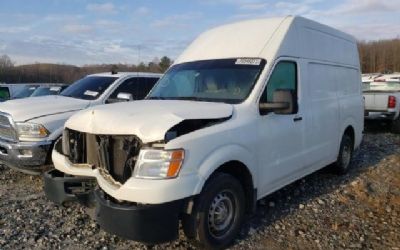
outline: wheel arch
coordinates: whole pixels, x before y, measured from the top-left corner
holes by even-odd
[[[255,157],[253,157],[251,152],[238,145],[231,145],[215,151],[204,161],[199,170],[201,176],[203,177],[201,182],[196,186],[196,193],[201,193],[208,180],[216,173],[224,173],[229,174],[236,178],[241,184],[245,193],[246,201],[246,211],[250,212],[254,211],[256,200],[257,202],[257,190],[256,167]]]
[[[353,150],[355,147],[355,134],[354,127],[352,125],[348,125],[345,129],[343,133],[343,135],[349,135],[351,137],[353,144]]]
[[[353,149],[355,149],[360,145],[362,138],[363,124],[360,124],[356,122],[356,120],[351,117],[349,117],[349,118],[345,120],[341,128],[339,140],[338,146],[339,145],[338,150],[340,146],[340,145],[343,135],[347,133],[352,137],[353,141]]]
[[[243,188],[245,194],[246,204],[246,212],[250,213],[255,211],[255,206],[257,199],[257,190],[254,186],[253,176],[251,175],[250,171],[246,165],[239,161],[233,160],[223,164],[214,171],[209,178],[211,178],[213,174],[218,173],[223,173],[231,175],[239,181]]]

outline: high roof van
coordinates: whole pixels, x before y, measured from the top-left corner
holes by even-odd
[[[254,211],[256,201],[294,181],[331,164],[337,172],[344,173],[350,168],[353,152],[361,144],[363,125],[363,104],[359,58],[355,38],[340,31],[301,17],[286,17],[244,21],[215,28],[200,35],[180,56],[155,86],[145,100],[129,103],[93,107],[75,114],[66,123],[62,139],[56,144],[52,157],[55,167],[66,174],[96,177],[99,188],[95,191],[97,223],[106,231],[130,239],[153,244],[173,240],[178,236],[179,222],[187,237],[196,239],[207,248],[222,248],[231,243],[238,233],[247,215]]]

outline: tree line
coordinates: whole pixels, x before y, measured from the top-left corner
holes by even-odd
[[[137,65],[117,64],[86,65],[80,67],[72,65],[56,64],[47,64],[39,63],[15,66],[10,57],[4,55],[0,57],[0,82],[15,83],[33,83],[37,82],[58,83],[71,83],[80,78],[88,74],[111,71],[112,70],[121,71],[133,71],[161,73],[165,72],[172,63],[171,59],[165,56],[160,59],[156,59],[148,63],[141,63]],[[362,41],[358,42],[358,47],[359,51],[361,68],[363,73],[381,73],[400,72],[400,39],[370,41]]]
[[[71,83],[89,74],[114,71],[119,72],[145,72],[162,73],[166,71],[172,63],[171,59],[165,56],[160,59],[161,60],[155,59],[153,61],[146,64],[142,62],[138,65],[116,64],[85,65],[80,67],[72,65],[39,63],[15,66],[10,57],[6,55],[0,56],[0,82],[13,83]]]
[[[398,38],[390,40],[368,41],[370,42],[363,41],[359,42],[358,46],[360,57],[361,68],[363,73],[383,73],[400,72],[400,39]]]

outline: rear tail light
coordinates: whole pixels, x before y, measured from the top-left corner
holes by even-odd
[[[394,96],[389,96],[388,99],[388,108],[395,108],[396,106],[396,97]]]

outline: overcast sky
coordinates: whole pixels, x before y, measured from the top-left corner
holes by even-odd
[[[40,62],[74,64],[78,65],[104,63],[136,63],[140,61],[148,62],[157,57],[168,56],[174,59],[201,32],[218,25],[245,19],[287,15],[301,15],[345,31],[353,35],[358,39],[371,40],[400,37],[400,0],[339,0],[335,1],[313,0],[170,0],[117,0],[101,1],[77,0],[0,0],[0,54],[7,54],[18,64]]]

